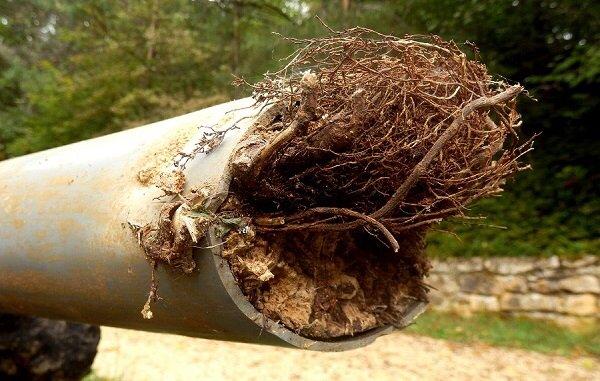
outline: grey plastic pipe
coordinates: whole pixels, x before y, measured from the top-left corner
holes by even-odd
[[[139,179],[169,167],[179,151],[191,151],[205,130],[200,126],[211,126],[217,129],[237,122],[239,128],[228,132],[220,146],[209,154],[196,157],[186,167],[187,187],[218,188],[227,182],[226,167],[233,149],[258,112],[246,98],[149,125],[18,158],[0,162],[0,311],[149,331],[172,333],[203,338],[296,347],[315,350],[338,351],[364,346],[393,329],[386,327],[344,339],[325,341],[307,339],[264,317],[242,295],[227,264],[218,254],[218,245],[211,249],[196,249],[197,270],[188,275],[159,266],[158,275],[160,301],[152,306],[154,318],[147,320],[142,318],[140,311],[149,290],[151,269],[129,225],[142,225],[156,217],[161,205],[157,198],[163,193],[156,186],[145,184]],[[424,305],[416,305],[406,319],[406,325],[423,309]],[[207,246],[215,246],[216,241],[211,238]]]

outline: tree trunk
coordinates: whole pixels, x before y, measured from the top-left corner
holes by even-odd
[[[155,56],[156,39],[157,35],[158,21],[158,5],[156,0],[154,0],[152,4],[151,15],[150,23],[146,32],[147,45],[146,60],[149,66],[152,66],[152,62]]]
[[[233,2],[233,19],[232,42],[231,68],[233,74],[238,76],[239,72],[240,55],[241,45],[241,40],[240,23],[242,7],[238,2]]]
[[[349,11],[351,4],[351,0],[341,0],[341,5],[343,13],[347,13]]]

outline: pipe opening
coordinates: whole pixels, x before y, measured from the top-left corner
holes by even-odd
[[[224,238],[222,256],[227,261],[242,292],[254,307],[266,317],[307,338],[322,340],[348,337],[377,328],[391,325],[402,328],[412,321],[416,302],[421,305],[427,304],[427,289],[422,280],[430,266],[423,252],[423,232],[411,232],[398,237],[401,248],[400,252],[394,252],[368,230],[333,232],[310,232],[266,233],[250,230],[243,232],[231,230]]]

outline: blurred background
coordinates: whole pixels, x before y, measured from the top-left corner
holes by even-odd
[[[520,108],[524,121],[522,136],[527,137],[539,132],[535,151],[527,157],[534,167],[506,186],[506,192],[500,197],[479,202],[472,210],[472,215],[485,215],[488,219],[475,223],[448,221],[429,236],[428,252],[438,261],[511,257],[514,266],[507,270],[496,265],[498,275],[493,282],[519,273],[518,264],[545,261],[555,276],[580,280],[575,286],[540,286],[537,278],[525,279],[526,285],[516,290],[502,284],[510,299],[498,294],[495,299],[469,299],[466,303],[473,309],[505,311],[521,303],[541,303],[528,315],[542,317],[544,313],[569,314],[567,303],[576,303],[575,314],[596,322],[599,312],[600,184],[599,162],[600,2],[592,0],[410,0],[399,1],[371,0],[135,0],[0,0],[0,156],[1,160],[161,120],[249,94],[248,90],[231,86],[235,74],[252,82],[260,80],[265,72],[277,68],[293,48],[274,33],[295,37],[322,35],[327,31],[313,16],[318,15],[335,30],[358,25],[395,35],[432,33],[457,42],[467,50],[472,43],[478,47],[480,58],[497,77],[524,84],[531,97],[521,97]],[[472,334],[482,341],[532,348],[534,342],[552,336],[552,342],[532,349],[555,353],[600,353],[597,325],[595,331],[582,336],[553,336],[558,331],[519,320],[508,323],[492,315],[472,316],[468,322],[429,314],[416,330],[428,335],[464,341]],[[437,281],[455,284],[456,292],[489,295],[492,291],[480,287],[490,279],[449,279],[441,269]],[[556,312],[538,299],[511,301],[510,294],[553,296],[551,290],[579,298],[573,302],[551,299],[560,304]],[[490,272],[493,266],[474,263],[468,272]],[[505,338],[508,329],[516,329],[514,337]]]
[[[596,254],[600,244],[599,152],[598,127],[600,64],[600,3],[592,0],[463,1],[459,0],[406,0],[402,1],[348,0],[210,0],[136,1],[114,0],[74,1],[50,0],[1,0],[0,5],[0,160],[148,123],[247,95],[249,91],[230,86],[234,74],[253,82],[261,79],[263,73],[281,65],[280,60],[294,49],[273,32],[295,37],[320,35],[327,32],[313,16],[318,15],[333,28],[361,25],[394,35],[433,33],[460,43],[474,42],[491,73],[525,85],[536,102],[522,96],[520,108],[524,118],[524,137],[540,131],[535,152],[528,157],[534,168],[509,185],[503,197],[481,202],[472,212],[488,216],[484,224],[503,228],[475,225],[451,224],[443,227],[460,233],[460,240],[449,234],[432,234],[430,249],[431,255],[490,256],[535,256]]]

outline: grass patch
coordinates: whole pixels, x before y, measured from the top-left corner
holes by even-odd
[[[526,349],[539,352],[566,356],[579,355],[585,355],[600,356],[600,336],[597,325],[584,330],[576,331],[547,322],[518,317],[505,317],[497,314],[479,313],[467,318],[453,314],[434,311],[428,311],[417,319],[416,323],[405,330],[408,332],[461,343],[482,343],[497,346]]]
[[[112,379],[103,377],[97,375],[92,371],[91,373],[85,376],[82,380],[83,381],[117,381]]]

